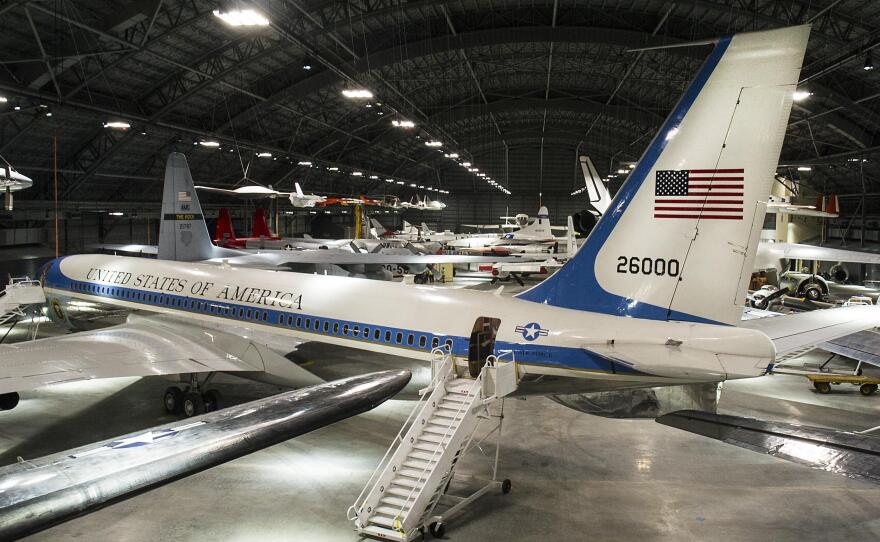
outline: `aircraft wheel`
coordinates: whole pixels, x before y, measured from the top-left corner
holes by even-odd
[[[203,397],[205,408],[205,412],[212,412],[217,410],[221,408],[222,400],[222,396],[218,390],[211,389],[204,393]]]
[[[183,401],[183,414],[187,417],[193,417],[205,413],[205,403],[201,395],[197,393],[191,392],[185,395]]]
[[[804,287],[803,292],[804,297],[811,301],[819,301],[823,294],[821,287],[817,284],[809,284]]]
[[[501,489],[502,493],[503,494],[507,494],[511,491],[512,487],[512,483],[510,479],[506,479],[502,481]]]
[[[429,527],[429,531],[433,537],[438,538],[442,538],[445,533],[445,524],[437,522],[432,522]]]
[[[869,396],[875,393],[878,388],[878,384],[863,384],[860,388],[860,393],[865,396]]]
[[[831,384],[827,382],[814,382],[814,386],[817,391],[822,394],[827,394],[831,392]]]
[[[166,412],[170,414],[179,414],[182,412],[184,395],[181,389],[175,386],[171,386],[164,391],[163,401]]]

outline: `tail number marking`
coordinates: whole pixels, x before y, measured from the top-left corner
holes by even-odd
[[[635,257],[618,256],[617,273],[626,274],[640,274],[645,275],[668,276],[674,277],[678,276],[680,269],[680,262],[676,259],[672,259],[641,257],[633,256]]]

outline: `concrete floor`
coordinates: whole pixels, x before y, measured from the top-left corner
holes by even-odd
[[[880,486],[811,469],[643,420],[609,420],[579,413],[542,398],[506,401],[501,475],[514,481],[511,494],[490,493],[447,528],[446,539],[464,541],[490,538],[501,540],[880,540]],[[414,403],[394,400],[373,411],[117,503],[32,536],[27,540],[123,540],[128,542],[164,540],[263,540],[358,541],[346,514]],[[12,463],[19,457],[32,458],[171,421],[162,408],[159,397],[168,383],[160,379],[124,378],[66,385],[26,392],[18,409],[0,414],[0,466]],[[849,430],[863,430],[880,424],[880,396],[862,397],[854,387],[836,387],[833,395],[817,395],[803,377],[776,376],[726,384],[719,411]],[[241,402],[275,393],[271,387],[227,377],[217,386],[229,402]],[[459,473],[483,474],[487,462],[473,455],[460,466]]]

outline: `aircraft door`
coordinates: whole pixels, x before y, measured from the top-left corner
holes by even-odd
[[[500,319],[488,317],[480,317],[476,319],[470,338],[468,356],[468,360],[469,372],[472,377],[477,377],[488,356],[493,354],[497,332],[500,326]]]

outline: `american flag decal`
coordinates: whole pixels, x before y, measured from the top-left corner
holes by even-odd
[[[654,209],[654,218],[664,218],[738,220],[743,220],[744,169],[694,169],[692,170],[657,170],[656,175]]]

